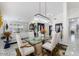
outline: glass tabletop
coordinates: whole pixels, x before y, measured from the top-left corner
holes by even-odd
[[[44,40],[40,37],[35,37],[33,38],[27,38],[29,39],[25,41],[27,41],[31,44],[33,45],[39,43],[43,41]]]

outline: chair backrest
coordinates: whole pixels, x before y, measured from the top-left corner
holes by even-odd
[[[21,39],[22,38],[27,38],[28,36],[28,32],[20,32]]]
[[[59,41],[61,37],[61,33],[60,32],[58,33],[54,32],[53,35],[51,42],[52,45],[57,45],[55,44],[59,43]]]
[[[19,33],[16,33],[16,40],[19,48],[20,46],[21,48],[22,41],[20,36]]]
[[[34,32],[28,32],[28,36],[30,40],[33,40],[34,38]]]
[[[61,38],[62,40],[61,35],[62,33],[60,31],[58,34],[58,42],[61,42]]]
[[[18,46],[20,52],[23,57],[24,53],[24,52],[22,48],[20,48],[22,45],[23,44],[19,33],[16,33],[16,39]]]
[[[59,32],[58,34],[57,32],[56,43],[59,43],[61,38],[61,32]]]
[[[54,45],[56,44],[57,33],[54,31],[52,35],[51,44]]]

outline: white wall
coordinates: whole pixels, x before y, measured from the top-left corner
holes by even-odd
[[[75,8],[68,10],[68,18],[74,18],[79,17],[79,8]]]
[[[72,18],[79,17],[79,2],[68,2],[67,5],[67,12],[68,18]]]

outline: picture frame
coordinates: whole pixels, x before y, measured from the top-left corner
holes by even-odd
[[[63,31],[63,27],[62,23],[58,23],[56,24],[55,25],[55,30],[57,33]]]

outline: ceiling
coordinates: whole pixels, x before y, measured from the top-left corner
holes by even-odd
[[[68,16],[67,14],[68,18],[72,18],[79,17],[79,2],[68,2],[67,5],[67,10],[68,14],[67,12]]]
[[[47,14],[57,15],[61,13],[62,13],[63,9],[63,3],[61,2],[45,2],[47,3],[43,2],[39,3],[40,2],[0,2],[0,9],[1,13],[0,14],[3,16],[15,17],[19,17],[17,18],[27,20],[33,19],[31,18],[36,14],[40,12],[41,14],[45,15],[45,12]],[[46,15],[48,16],[50,15]]]
[[[68,10],[74,9],[75,8],[79,8],[79,2],[68,2],[67,4]]]
[[[22,2],[24,3],[18,2],[20,3],[14,2],[9,2],[7,3],[1,3],[1,15],[4,16],[12,16],[21,17],[25,17],[32,16],[35,12],[36,14],[36,10],[38,13],[38,3],[31,3],[27,2],[29,3]]]

